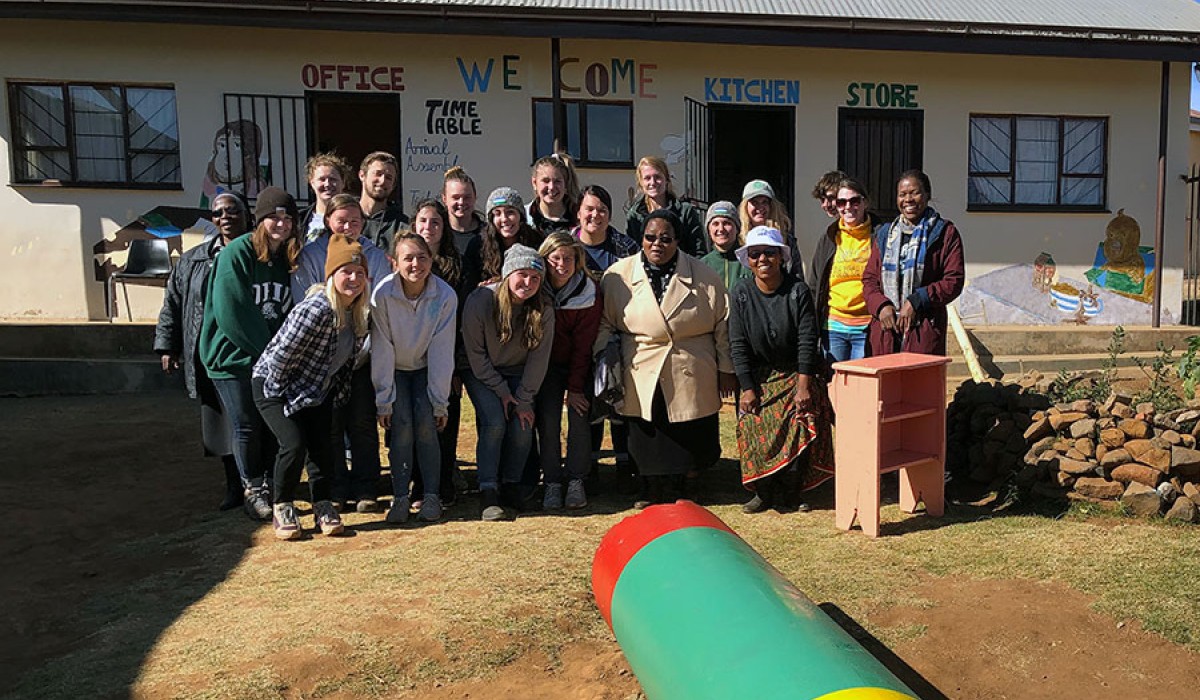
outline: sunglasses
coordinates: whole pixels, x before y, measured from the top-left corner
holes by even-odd
[[[210,213],[212,219],[221,218],[227,216],[236,216],[241,212],[237,209],[232,207],[225,207],[227,208],[213,209]]]
[[[848,206],[857,206],[863,203],[863,197],[859,196],[855,196],[848,199],[839,198],[834,201],[837,208],[844,208]]]
[[[780,252],[778,248],[774,247],[766,247],[768,248],[749,249],[747,253],[748,258],[752,260],[756,260],[763,256],[770,258],[779,256]]]
[[[643,240],[651,244],[659,243],[665,246],[674,243],[676,239],[672,236],[648,234],[643,234]]]

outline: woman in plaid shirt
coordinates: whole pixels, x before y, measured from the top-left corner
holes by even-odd
[[[299,538],[302,533],[293,502],[308,451],[308,479],[316,525],[324,535],[337,535],[345,529],[330,499],[330,480],[333,450],[342,448],[332,445],[331,428],[334,408],[348,399],[354,360],[366,337],[368,317],[367,270],[361,244],[351,242],[342,234],[333,234],[328,245],[324,287],[314,285],[303,302],[296,305],[255,365],[251,384],[257,407],[280,445],[274,468],[273,524],[276,537],[289,540]]]

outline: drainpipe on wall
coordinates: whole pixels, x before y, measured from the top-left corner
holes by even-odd
[[[1164,61],[1161,66],[1160,118],[1156,205],[1155,240],[1154,244],[1155,260],[1153,279],[1154,284],[1152,314],[1152,327],[1158,329],[1161,324],[1162,289],[1162,272],[1165,262],[1163,251],[1164,245],[1166,162],[1167,151],[1170,86],[1170,62]]]
[[[558,152],[566,152],[565,118],[565,107],[562,102],[561,95],[561,54],[560,41],[559,37],[552,37],[551,42],[552,86],[552,108],[554,137],[553,142],[553,151]],[[550,154],[538,154],[539,157]]]

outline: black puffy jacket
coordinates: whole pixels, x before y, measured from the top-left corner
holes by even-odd
[[[221,237],[216,236],[183,253],[168,279],[163,306],[160,312],[155,333],[154,350],[161,355],[169,354],[179,356],[184,373],[186,387],[190,398],[197,398],[197,372],[204,372],[197,358],[197,351],[209,276],[216,263],[216,257],[221,247]],[[208,381],[206,375],[200,380]]]

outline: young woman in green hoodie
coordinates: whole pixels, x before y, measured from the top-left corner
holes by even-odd
[[[235,239],[223,251],[210,278],[199,343],[201,362],[212,380],[233,430],[233,450],[239,473],[245,489],[245,510],[252,518],[264,520],[272,517],[269,491],[264,479],[265,469],[276,449],[273,439],[254,404],[250,383],[253,366],[283,322],[292,305],[289,276],[295,268],[301,246],[295,228],[299,214],[294,198],[282,189],[272,187],[260,192],[255,209],[256,227],[252,234]]]

